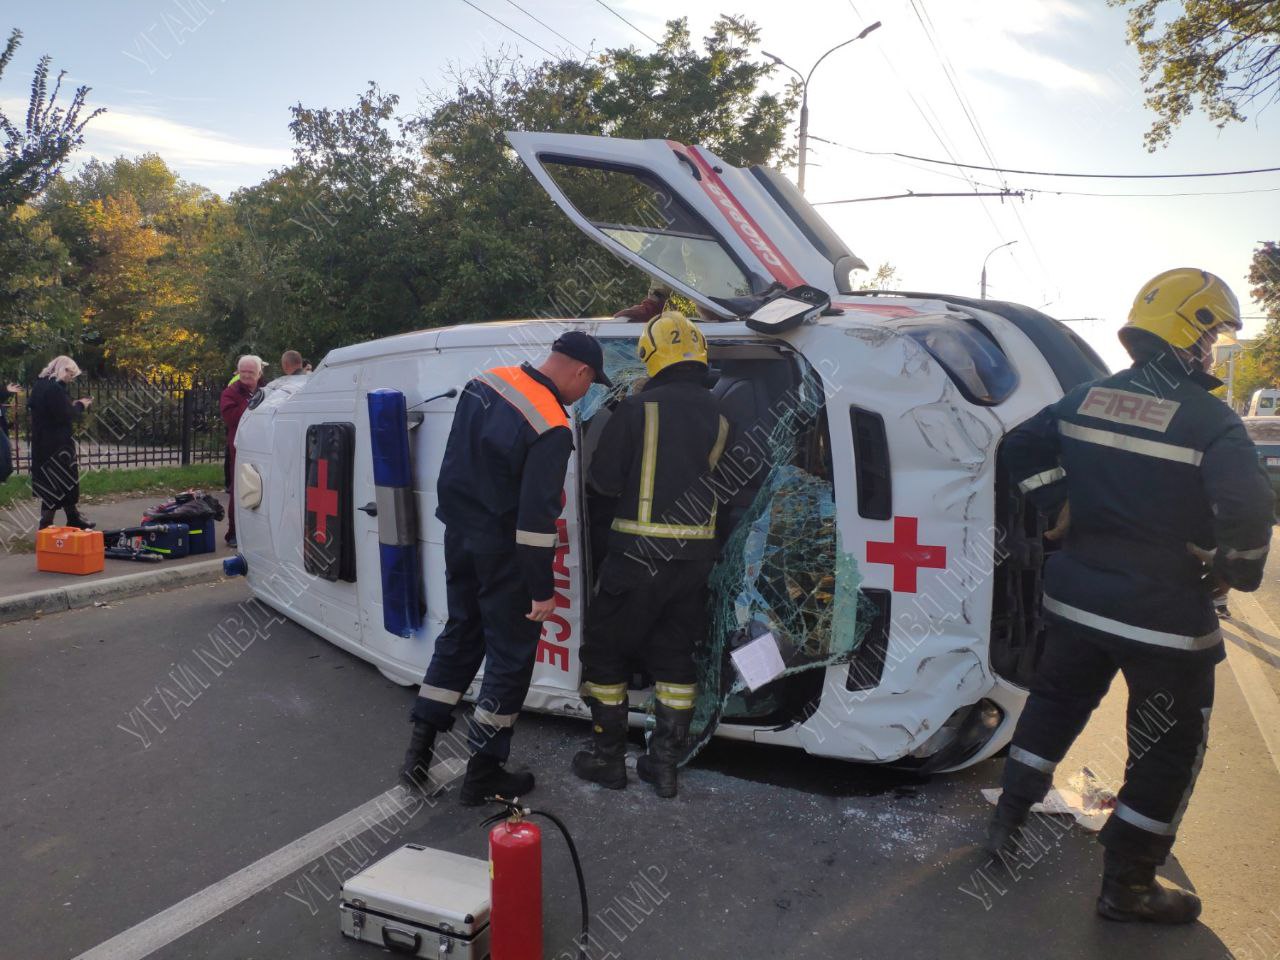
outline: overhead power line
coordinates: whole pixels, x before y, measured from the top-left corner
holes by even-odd
[[[587,51],[581,47],[523,7],[512,0],[505,1],[519,11],[562,40],[576,50],[585,55]]]
[[[554,59],[558,59],[557,55],[545,47],[525,35],[504,21],[482,9],[470,0],[462,0],[462,2],[504,28],[542,51]]]
[[[1037,195],[1130,198],[1192,197],[1203,196],[1224,196],[1276,192],[1280,192],[1280,188],[1259,188],[1236,190],[1150,193],[1152,192],[1093,192],[1064,190],[1049,188],[1018,187],[1019,191],[1033,197]],[[974,180],[968,175],[960,173],[950,173],[922,166],[889,153],[866,151],[811,134],[810,138],[839,148],[867,155],[882,157],[892,162],[933,175],[963,181],[977,188],[998,189],[997,185]]]
[[[937,192],[919,193],[910,191],[901,194],[814,202],[813,206],[822,205],[853,203],[910,198],[971,197],[1011,197],[1020,198],[1024,196],[1023,191],[1003,190],[989,192]]]
[[[810,138],[859,153],[872,156],[888,156],[928,163],[983,171],[1038,176],[1101,179],[1178,179],[1245,175],[1280,172],[1280,167],[1258,168],[1224,171],[1152,174],[1119,174],[1042,171],[979,165],[919,156],[895,151],[874,151],[854,147],[821,138],[811,134]]]
[[[596,0],[597,3],[616,17],[656,45],[660,45],[659,41],[655,39],[637,26],[602,0]]]

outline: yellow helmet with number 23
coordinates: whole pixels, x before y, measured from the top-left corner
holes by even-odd
[[[697,326],[681,312],[668,310],[648,322],[638,342],[637,350],[638,356],[645,364],[649,377],[655,376],[662,370],[677,363],[696,362],[706,366],[708,362],[708,352],[705,338]]]

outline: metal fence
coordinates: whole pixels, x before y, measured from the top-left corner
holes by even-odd
[[[160,380],[79,378],[70,384],[71,398],[90,397],[93,401],[87,413],[77,418],[74,427],[80,469],[90,469],[190,464],[222,461],[224,453],[226,431],[219,412],[219,400],[224,384],[195,382],[186,379]],[[16,472],[30,472],[30,419],[26,404],[27,396],[23,394],[10,409],[11,428],[10,435]]]

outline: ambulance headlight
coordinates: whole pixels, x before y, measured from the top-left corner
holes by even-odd
[[[242,463],[237,466],[234,491],[240,506],[246,509],[256,509],[261,504],[263,492],[262,478],[258,470],[251,463]]]
[[[974,322],[958,318],[949,321],[914,324],[902,327],[902,331],[922,346],[944,369],[968,401],[981,405],[996,405],[1008,398],[1017,386],[1018,376],[1008,358],[987,331]]]

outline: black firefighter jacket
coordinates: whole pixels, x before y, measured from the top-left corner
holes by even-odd
[[[699,364],[679,363],[662,371],[646,383],[642,391],[621,401],[607,422],[593,456],[588,481],[594,492],[615,499],[608,552],[628,555],[637,560],[704,559],[717,557],[717,491],[722,489],[716,469],[732,438],[732,426],[706,385],[706,370]]]
[[[1239,416],[1207,391],[1220,383],[1206,373],[1186,371],[1176,357],[1166,352],[1107,378],[1079,386],[1013,432],[1005,442],[1005,456],[1013,479],[1041,510],[1053,511],[1066,499],[1070,505],[1070,526],[1063,549],[1050,559],[1046,573],[1043,605],[1050,614],[1163,651],[1198,651],[1221,660],[1222,642],[1204,564],[1187,551],[1188,542],[1214,552],[1211,571],[1233,588],[1252,592],[1260,585],[1273,523],[1274,496]]]

